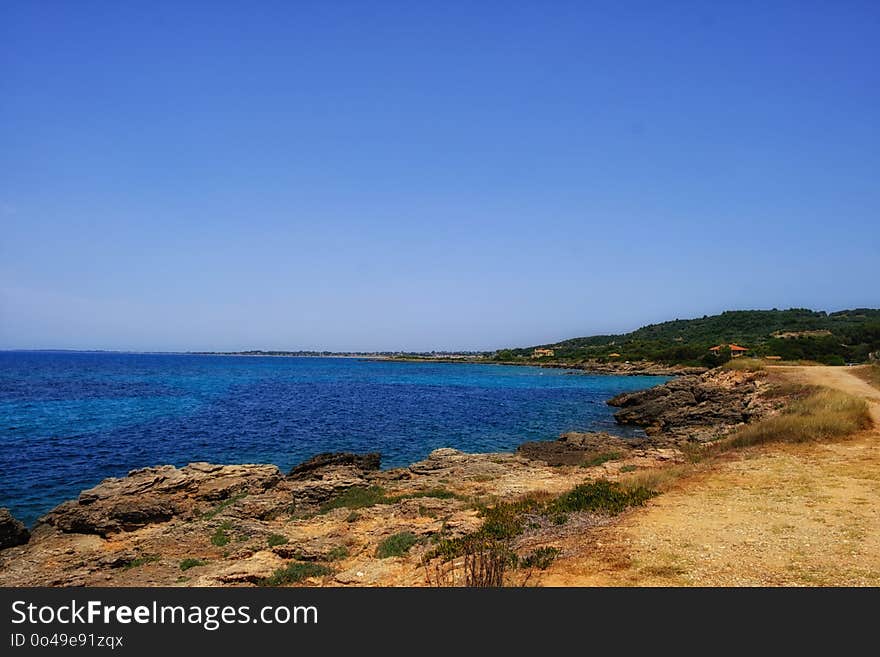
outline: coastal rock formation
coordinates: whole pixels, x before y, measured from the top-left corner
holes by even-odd
[[[316,472],[332,466],[351,466],[364,471],[379,469],[381,461],[381,454],[376,452],[364,454],[356,454],[348,452],[332,452],[328,453],[321,453],[293,467],[287,477],[293,479],[303,479],[313,477]]]
[[[0,508],[0,550],[24,544],[28,542],[30,535],[25,525],[14,517],[7,508]]]
[[[310,585],[424,585],[425,571],[420,558],[439,540],[459,537],[476,530],[483,521],[477,504],[533,492],[557,495],[592,477],[617,477],[623,468],[652,468],[675,458],[674,451],[649,448],[623,453],[621,459],[591,467],[553,467],[541,461],[510,453],[470,454],[452,449],[436,449],[427,458],[408,467],[376,471],[376,456],[323,456],[285,477],[272,465],[227,466],[196,463],[180,468],[165,466],[132,471],[127,477],[107,480],[52,510],[37,522],[29,542],[0,551],[0,586],[250,586],[296,563],[310,563],[329,575],[306,580]],[[400,533],[412,534],[418,542],[403,556],[383,559],[376,556],[379,544]],[[589,437],[568,436],[564,441],[587,448],[596,445]]]
[[[517,453],[527,458],[542,461],[552,466],[571,465],[580,465],[601,454],[609,454],[614,453],[622,455],[645,443],[645,439],[635,439],[629,440],[603,432],[588,433],[568,432],[555,441],[532,441],[521,444],[517,449]]]
[[[698,376],[684,376],[647,390],[619,394],[606,403],[621,409],[615,413],[615,419],[621,424],[643,426],[650,436],[662,435],[664,439],[674,441],[678,439],[711,440],[732,427],[759,417],[767,411],[758,396],[759,386],[756,373],[714,370]]]
[[[131,531],[155,523],[165,522],[178,515],[191,514],[198,509],[200,503],[212,503],[240,494],[266,491],[283,479],[277,467],[270,465],[216,465],[205,463],[193,463],[179,469],[170,465],[133,470],[125,478],[108,478],[96,486],[81,493],[78,499],[63,503],[38,520],[38,525],[48,525],[64,532],[106,536],[112,532]]]
[[[592,373],[633,376],[643,375],[670,376],[699,375],[706,372],[708,368],[678,365],[664,365],[660,363],[645,361],[621,362],[612,361],[608,362],[603,362],[592,360],[588,360],[580,363],[572,364],[561,362],[541,363],[541,367],[578,370]]]

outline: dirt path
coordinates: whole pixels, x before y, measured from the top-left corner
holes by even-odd
[[[558,560],[540,581],[544,585],[680,585],[684,586],[845,585],[880,585],[880,392],[844,368],[818,367],[777,368],[790,381],[828,386],[869,399],[876,427],[838,443],[783,445],[737,452],[728,460],[680,481],[677,487],[624,517],[619,524],[599,530],[594,541],[563,545],[566,556]]]
[[[819,366],[811,367],[775,367],[772,371],[777,371],[791,381],[804,384],[825,386],[836,389],[855,396],[862,397],[869,401],[872,418],[876,428],[880,428],[880,391],[862,379],[854,375],[851,368]]]

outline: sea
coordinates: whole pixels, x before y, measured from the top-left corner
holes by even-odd
[[[318,453],[332,451],[381,452],[383,467],[404,466],[421,459],[440,446],[471,452],[511,451],[527,440],[553,440],[566,431],[608,431],[625,437],[639,435],[639,429],[617,426],[605,401],[619,392],[648,388],[668,380],[664,377],[591,375],[580,372],[535,367],[461,363],[404,362],[347,358],[315,358],[89,352],[0,351],[0,503],[28,525],[57,504],[111,476],[119,477],[136,468],[164,464],[184,465],[198,460],[219,463],[274,463],[284,470]]]

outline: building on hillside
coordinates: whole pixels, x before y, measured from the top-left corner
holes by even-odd
[[[718,355],[717,354],[726,346],[730,349],[732,359],[740,357],[751,350],[749,349],[732,343],[728,345],[723,345],[723,344],[712,347],[708,350]]]
[[[552,357],[555,355],[555,351],[553,349],[545,348],[536,348],[533,352],[531,357],[534,358],[548,357]]]

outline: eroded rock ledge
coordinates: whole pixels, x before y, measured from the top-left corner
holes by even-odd
[[[673,443],[685,440],[705,441],[715,439],[739,425],[755,420],[768,412],[770,406],[762,399],[763,381],[758,373],[713,370],[698,376],[683,376],[651,389],[617,395],[606,403],[619,408],[614,417],[620,424],[642,426],[649,436],[666,443]]]

